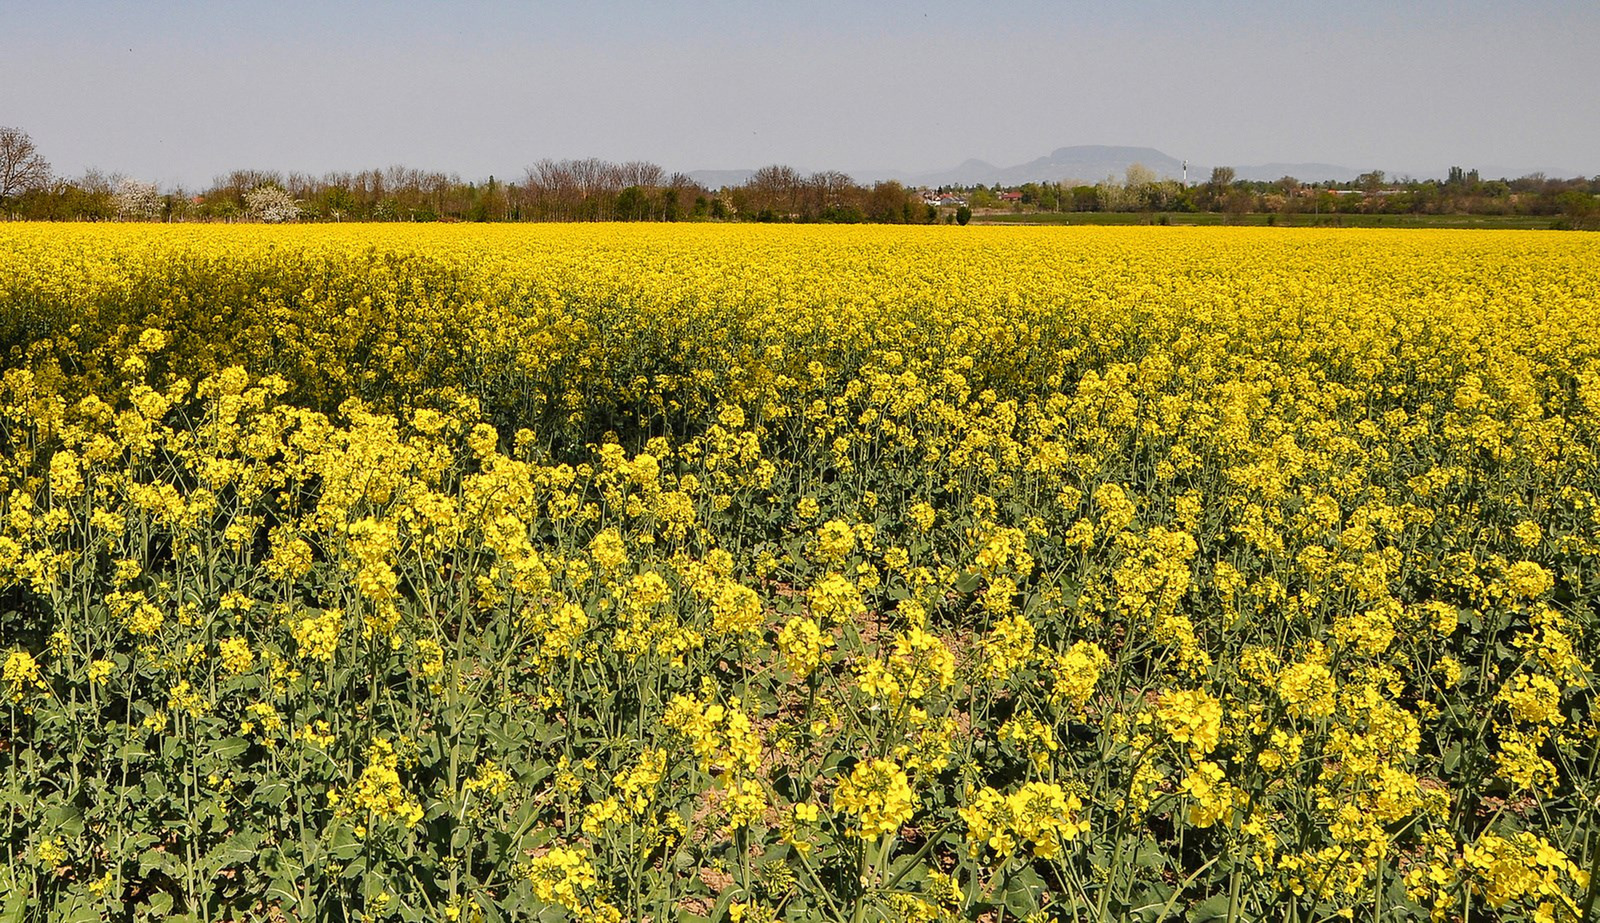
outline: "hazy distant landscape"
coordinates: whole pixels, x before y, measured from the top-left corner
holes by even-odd
[[[1023,163],[1001,167],[973,157],[950,169],[927,172],[874,169],[853,171],[851,175],[864,180],[895,180],[914,186],[1002,186],[1044,181],[1092,184],[1110,177],[1121,177],[1130,166],[1140,165],[1151,170],[1161,179],[1181,180],[1186,174],[1184,161],[1150,147],[1080,145],[1059,148],[1051,153]],[[1232,167],[1238,180],[1269,182],[1288,175],[1309,183],[1353,181],[1371,168],[1357,168],[1326,163],[1270,162]],[[712,188],[745,183],[756,170],[752,169],[687,170],[687,176]],[[1546,167],[1509,167],[1490,165],[1478,169],[1483,176],[1513,178],[1536,174],[1557,177],[1580,175],[1570,169]],[[1446,178],[1449,167],[1442,165],[1434,169],[1412,172],[1383,167],[1389,175],[1423,180]],[[1190,161],[1186,175],[1192,180],[1204,179],[1214,166]]]
[[[266,169],[232,170],[199,189],[163,185],[93,169],[77,177],[58,176],[26,130],[0,126],[0,220],[51,220],[328,222],[725,221],[780,223],[982,224],[1308,224],[1325,226],[1600,228],[1600,176],[1564,178],[1537,173],[1500,178],[1454,165],[1440,177],[1424,179],[1310,163],[1199,168],[1150,148],[1078,146],[1005,169],[972,160],[950,171],[898,179],[855,176],[834,169],[807,173],[782,163],[744,170],[670,173],[651,161],[612,162],[600,159],[539,159],[512,178],[463,179],[461,175],[399,166],[315,175]]]

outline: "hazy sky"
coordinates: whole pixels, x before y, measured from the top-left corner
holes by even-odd
[[[1595,0],[1260,2],[954,2],[950,0],[603,0],[566,4],[531,2],[127,2],[3,0],[0,4],[0,124],[25,128],[59,173],[73,175],[90,166],[169,183],[201,184],[237,166],[320,172],[400,163],[477,177],[515,178],[542,156],[649,159],[670,170],[748,168],[779,161],[804,169],[928,171],[974,157],[1009,166],[1075,143],[1150,146],[1200,165],[1317,161],[1397,173],[1438,171],[1447,165],[1600,174],[1600,3]]]

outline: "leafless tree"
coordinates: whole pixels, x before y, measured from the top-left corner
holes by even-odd
[[[98,168],[90,166],[79,179],[72,182],[86,194],[112,196],[123,178],[118,174],[107,174]]]
[[[813,173],[804,180],[802,194],[802,217],[807,220],[816,220],[829,210],[842,207],[850,195],[856,188],[852,178],[839,171],[824,171]]]
[[[675,172],[668,179],[667,186],[674,203],[672,218],[690,214],[697,200],[707,195],[707,190],[685,173]]]
[[[282,189],[286,187],[283,176],[274,170],[238,169],[217,177],[213,181],[208,197],[226,202],[235,208],[242,210],[246,208],[245,195],[252,190],[262,186],[274,186]]]
[[[772,217],[787,218],[795,216],[799,209],[803,181],[799,173],[791,167],[784,165],[770,165],[757,170],[751,177],[745,187],[750,200],[749,207],[757,213],[768,212]]]
[[[27,133],[17,128],[0,126],[0,201],[47,185],[50,179],[50,165],[38,152],[32,140]]]
[[[559,161],[546,158],[527,168],[524,185],[534,217],[541,219],[572,220],[572,210],[581,197],[578,186],[578,180],[571,161]]]
[[[1124,181],[1126,186],[1133,188],[1147,186],[1155,183],[1159,178],[1155,171],[1141,163],[1136,162],[1126,167]]]
[[[662,186],[666,175],[661,167],[653,163],[641,161],[631,161],[620,165],[619,170],[621,174],[621,185],[626,186],[630,185],[653,189]]]
[[[538,220],[606,220],[616,218],[617,198],[625,188],[636,187],[650,194],[646,198],[650,204],[647,217],[653,217],[659,200],[655,193],[664,187],[678,188],[680,178],[675,176],[669,180],[662,168],[655,164],[642,161],[632,161],[620,164],[596,158],[554,160],[546,158],[526,168],[523,180],[515,195],[526,208],[526,217]],[[681,181],[686,187],[690,183],[685,176]]]
[[[369,205],[378,205],[386,196],[386,188],[383,171],[376,169],[370,169],[359,172],[353,179],[352,190],[360,200]]]

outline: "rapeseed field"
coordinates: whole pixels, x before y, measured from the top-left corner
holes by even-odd
[[[201,227],[0,225],[0,779],[0,908],[10,919],[452,921],[1437,920],[1573,921],[1593,912],[1600,850],[1600,722],[1593,713],[1600,625],[1600,240],[1556,233],[1316,230],[729,227]]]

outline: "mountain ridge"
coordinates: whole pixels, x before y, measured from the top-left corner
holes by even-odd
[[[1074,145],[1061,147],[1028,162],[1002,167],[974,157],[953,167],[936,171],[871,170],[847,173],[860,182],[894,180],[916,187],[991,185],[1016,186],[1031,182],[1075,182],[1092,185],[1111,177],[1121,182],[1130,166],[1138,164],[1152,171],[1158,179],[1183,180],[1185,162],[1150,146]],[[1354,181],[1366,171],[1340,165],[1318,162],[1269,162],[1233,166],[1237,180],[1269,182],[1288,176],[1305,183]],[[685,174],[710,189],[743,184],[756,171],[752,170],[692,170]],[[1512,178],[1542,171],[1551,176],[1578,175],[1549,170],[1514,170],[1498,167],[1479,171],[1486,178]],[[1192,184],[1209,181],[1212,165],[1187,164],[1187,180]],[[1444,178],[1446,169],[1413,174],[1406,171],[1386,171],[1392,177]]]

